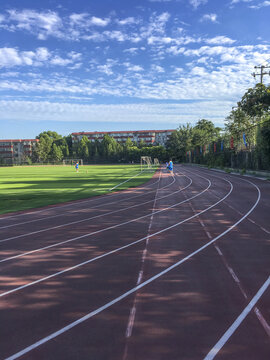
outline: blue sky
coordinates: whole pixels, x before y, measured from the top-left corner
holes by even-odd
[[[65,136],[75,131],[96,131],[154,129],[173,129],[188,122],[192,124],[203,118],[211,120],[218,126],[223,126],[226,116],[248,88],[255,85],[255,80],[251,75],[255,65],[266,64],[270,57],[269,23],[270,13],[270,1],[257,0],[75,0],[56,1],[52,0],[2,0],[0,6],[0,139],[11,138],[33,138],[42,131],[53,130]],[[269,84],[270,75],[263,79]]]

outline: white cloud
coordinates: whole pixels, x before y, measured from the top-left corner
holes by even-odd
[[[249,6],[249,8],[255,9],[259,9],[261,8],[270,6],[270,1],[265,1],[256,5]]]
[[[45,101],[18,101],[2,100],[0,103],[0,117],[8,120],[29,121],[33,121],[37,122],[42,121],[74,121],[79,120],[90,124],[98,119],[103,122],[127,122],[127,118],[130,123],[142,123],[142,127],[144,122],[152,123],[156,127],[158,123],[164,123],[171,124],[174,129],[181,123],[185,124],[188,122],[194,123],[203,117],[212,120],[217,124],[222,124],[224,118],[229,112],[234,103],[230,101],[200,101],[192,103],[168,103],[158,104],[150,103],[105,105],[107,104],[94,105]]]
[[[151,70],[154,72],[159,73],[163,73],[165,72],[164,68],[158,65],[152,64],[151,66]]]
[[[102,34],[105,35],[107,39],[114,40],[118,40],[116,41],[122,42],[128,39],[127,35],[124,33],[120,31],[114,30],[112,31],[106,31]]]
[[[110,64],[107,64],[103,65],[98,65],[97,67],[98,71],[106,74],[107,75],[111,75],[113,74],[112,67]]]
[[[206,14],[201,17],[200,22],[204,22],[209,21],[215,23],[217,23],[217,15],[215,14]]]
[[[134,48],[130,48],[123,50],[124,53],[137,54],[137,53],[139,49],[140,48],[136,48],[132,47]]]
[[[137,24],[141,21],[137,19],[136,19],[134,17],[130,17],[120,20],[115,21],[120,25],[124,26],[125,25],[130,25]]]
[[[207,74],[207,72],[205,68],[201,67],[196,67],[192,68],[191,74],[192,74],[196,76],[206,76]]]
[[[57,13],[51,11],[43,12],[38,12],[34,10],[26,10],[20,11],[12,10],[8,10],[9,17],[8,22],[15,22],[15,27],[19,30],[25,30],[37,35],[40,40],[45,40],[48,36],[63,37],[61,30],[63,25],[61,20]]]
[[[43,61],[47,61],[50,56],[50,54],[47,48],[41,47],[36,50],[36,58],[37,60],[42,62]]]
[[[128,63],[130,62],[126,62],[122,64],[127,68],[128,71],[140,72],[144,70],[140,65],[135,65]]]
[[[232,0],[231,3],[231,4],[235,4],[241,2],[251,2],[255,0]]]
[[[148,38],[152,36],[159,36],[163,34],[165,34],[165,28],[168,21],[170,17],[170,15],[168,12],[164,12],[159,15],[155,13],[150,17],[149,24],[146,25],[141,28],[141,36],[144,38]]]
[[[65,66],[70,64],[74,64],[76,61],[81,59],[81,54],[73,52],[68,53],[67,57],[68,58],[64,59],[58,55],[49,52],[47,48],[41,47],[33,51],[20,51],[15,48],[0,48],[0,68],[7,68],[17,66],[45,66],[49,64],[54,65]]]
[[[216,37],[208,39],[205,39],[205,42],[209,44],[232,44],[236,41],[234,40],[233,40],[225,36],[216,36]]]
[[[100,18],[93,16],[90,21],[90,24],[93,25],[104,27],[108,25],[110,21],[111,20],[107,18],[105,19]]]
[[[189,3],[194,7],[192,8],[196,9],[201,5],[203,5],[207,3],[209,1],[207,0],[189,0]]]

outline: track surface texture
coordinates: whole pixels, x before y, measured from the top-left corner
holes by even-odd
[[[162,167],[149,182],[140,187],[87,200],[0,217],[0,319],[0,359],[85,360],[193,360],[197,359],[244,360],[270,359],[270,186],[267,181],[178,165],[173,176]]]

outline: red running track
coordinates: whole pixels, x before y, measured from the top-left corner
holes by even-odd
[[[0,339],[0,359],[71,359],[116,360],[233,359],[270,359],[270,232],[269,215],[270,187],[268,181],[232,175],[186,166],[177,166],[173,177],[163,169],[150,181],[142,187],[87,200],[0,217],[0,312],[1,318]]]

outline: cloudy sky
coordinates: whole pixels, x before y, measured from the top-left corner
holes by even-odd
[[[1,0],[0,7],[0,138],[32,138],[42,131],[54,130],[65,136],[74,131],[94,131],[156,129],[173,129],[188,122],[192,124],[202,118],[210,119],[218,126],[222,126],[227,115],[246,90],[257,82],[251,75],[255,66],[270,62],[270,42],[269,35],[270,1],[258,0],[67,0],[50,0]],[[269,84],[270,76],[265,76],[264,82]]]

